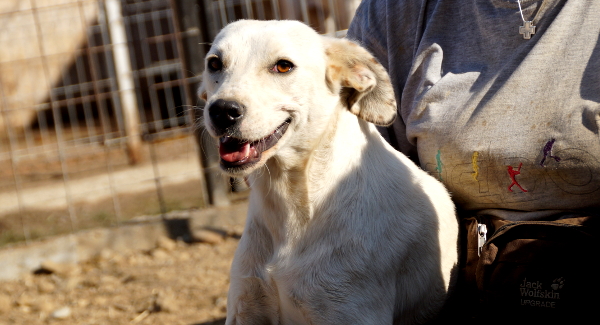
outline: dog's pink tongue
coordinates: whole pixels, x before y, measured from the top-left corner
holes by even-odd
[[[251,150],[250,143],[246,142],[244,143],[240,143],[235,140],[230,138],[226,138],[226,139],[220,143],[219,152],[222,160],[229,162],[238,162],[246,159],[250,156]]]

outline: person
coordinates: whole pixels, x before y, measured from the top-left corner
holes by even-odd
[[[600,0],[362,0],[346,36],[368,48],[389,72],[397,99],[399,116],[391,128],[381,129],[385,137],[396,147],[445,184],[456,204],[460,218],[485,215],[513,221],[554,220],[571,217],[600,216]]]

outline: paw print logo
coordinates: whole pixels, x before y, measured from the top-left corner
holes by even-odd
[[[563,288],[564,284],[564,278],[562,277],[555,279],[550,287],[554,290],[558,290]]]

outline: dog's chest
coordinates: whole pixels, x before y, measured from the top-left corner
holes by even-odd
[[[305,308],[311,305],[306,296],[306,292],[315,291],[307,277],[310,273],[297,264],[297,260],[287,256],[279,259],[276,258],[267,268],[269,269],[270,283],[272,284],[279,306],[280,323],[283,325],[294,324],[311,324],[306,315],[310,313],[310,309]]]

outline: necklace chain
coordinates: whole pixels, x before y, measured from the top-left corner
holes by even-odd
[[[520,0],[517,0],[517,1],[519,8],[520,14],[522,18],[523,22],[525,22],[521,5]]]

